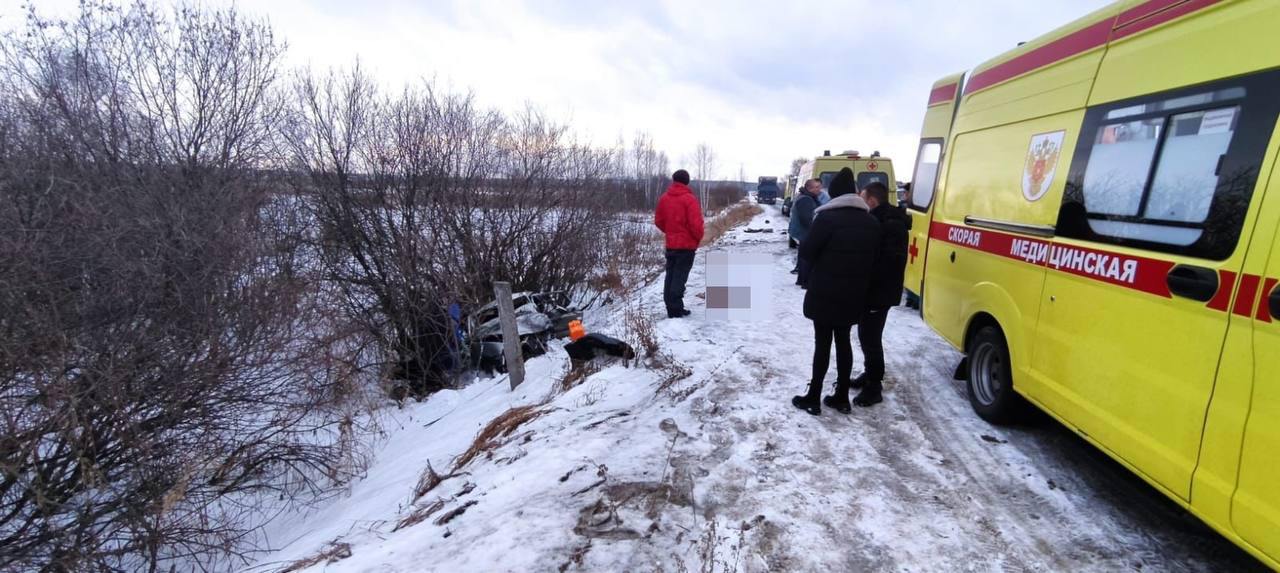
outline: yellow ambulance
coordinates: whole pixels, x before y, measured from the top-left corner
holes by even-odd
[[[1280,130],[1280,1],[1276,0],[1127,0],[1101,9],[966,72],[938,80],[929,95],[909,205],[913,219],[908,286],[922,297],[926,323],[967,355],[958,375],[968,380],[970,401],[979,415],[994,422],[1007,420],[1028,403],[1048,412],[1272,568],[1280,568],[1280,189]]]
[[[804,164],[800,169],[797,179],[797,186],[802,186],[805,181],[816,178],[821,181],[823,191],[827,190],[830,182],[842,168],[848,167],[854,172],[859,190],[873,182],[883,183],[889,191],[896,189],[892,161],[876,152],[869,156],[863,156],[857,151],[848,151],[834,156],[827,150],[824,154]]]

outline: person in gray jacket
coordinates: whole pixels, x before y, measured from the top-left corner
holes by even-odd
[[[791,238],[798,243],[802,243],[812,225],[815,212],[819,206],[819,194],[821,190],[821,182],[816,179],[809,179],[803,186],[793,202],[788,231]],[[798,275],[796,284],[807,289],[808,269],[808,263],[801,258],[797,256],[796,266],[793,273]]]

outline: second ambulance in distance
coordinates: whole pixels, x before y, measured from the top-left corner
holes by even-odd
[[[848,151],[838,155],[825,154],[806,163],[801,167],[797,179],[797,186],[803,186],[804,182],[815,178],[820,179],[823,191],[827,190],[830,182],[842,168],[849,167],[854,173],[859,191],[872,182],[880,182],[888,189],[895,189],[895,182],[892,161],[876,152],[869,157],[862,156],[856,151]]]

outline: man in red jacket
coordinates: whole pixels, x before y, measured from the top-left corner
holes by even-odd
[[[669,318],[685,317],[692,313],[684,307],[683,298],[687,280],[693,264],[696,250],[702,240],[704,232],[704,223],[699,203],[689,187],[690,177],[687,171],[682,169],[675,172],[672,177],[673,182],[665,193],[659,198],[655,215],[655,224],[666,236],[666,269],[664,283],[664,300]]]

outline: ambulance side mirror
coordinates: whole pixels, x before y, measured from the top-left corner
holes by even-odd
[[[1177,265],[1167,273],[1167,284],[1172,294],[1182,297],[1206,303],[1214,297],[1218,289],[1218,273],[1211,269],[1190,265]]]

